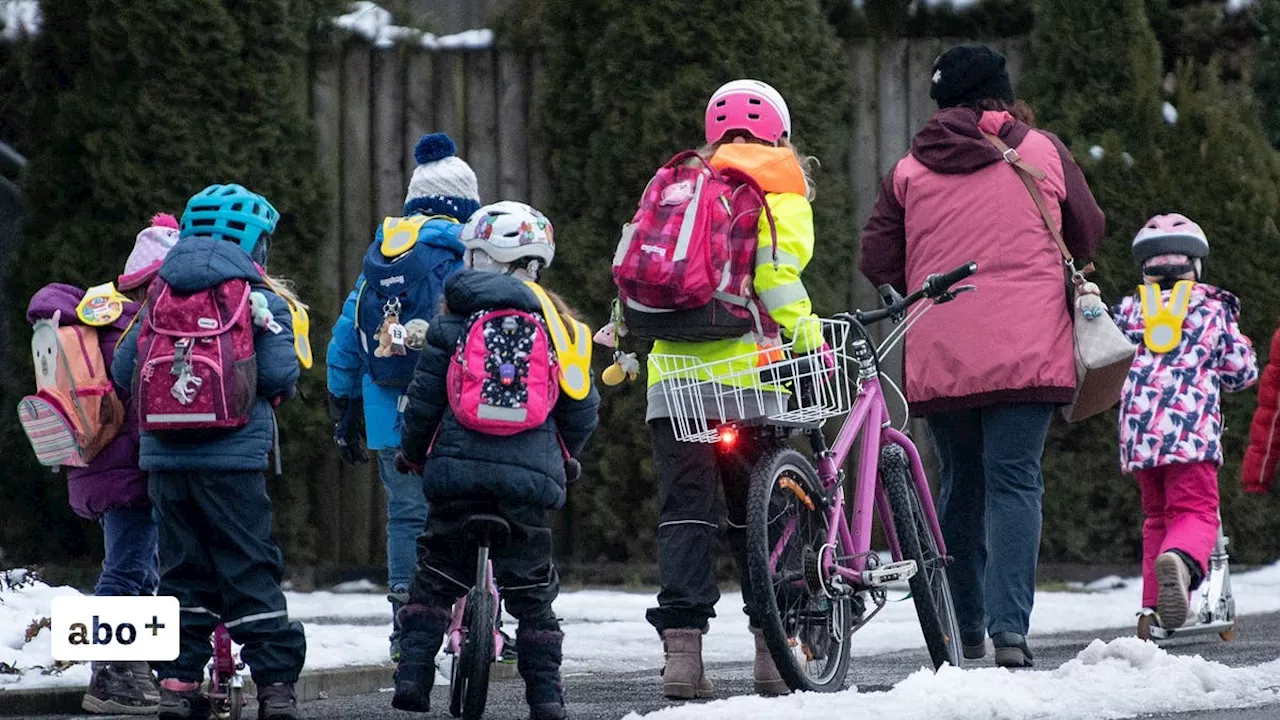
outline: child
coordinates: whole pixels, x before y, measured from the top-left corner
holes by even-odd
[[[98,522],[103,528],[104,556],[102,571],[93,594],[100,596],[138,596],[155,594],[158,583],[156,528],[148,495],[146,475],[138,468],[138,435],[135,416],[128,412],[118,435],[83,468],[67,468],[68,497],[73,510],[78,516]],[[97,333],[105,367],[110,368],[117,343],[134,320],[146,287],[179,237],[177,221],[170,215],[160,214],[153,217],[151,226],[141,231],[116,285],[128,298],[120,298],[122,311],[110,324],[98,328]],[[81,701],[84,711],[97,714],[151,714],[158,708],[159,689],[147,662],[94,663],[89,688]],[[26,315],[30,322],[59,315],[61,325],[79,320],[77,309],[86,294],[82,288],[56,283],[44,287],[32,297]],[[129,384],[117,384],[115,391],[125,406],[129,407]]]
[[[516,636],[518,666],[533,720],[566,718],[559,671],[563,635],[551,605],[559,592],[546,510],[564,505],[566,479],[564,451],[578,455],[597,425],[599,397],[586,374],[586,387],[565,388],[541,424],[509,436],[485,434],[455,413],[446,382],[455,349],[477,311],[511,309],[541,315],[553,329],[561,312],[546,312],[526,282],[536,282],[555,254],[551,224],[536,210],[520,203],[502,202],[479,209],[464,227],[460,239],[466,247],[465,268],[445,282],[444,309],[432,324],[408,394],[398,465],[422,474],[432,509],[425,531],[418,540],[419,560],[410,591],[410,603],[399,611],[402,637],[393,708],[427,712],[435,671],[434,660],[450,619],[450,606],[474,583],[475,547],[461,538],[464,520],[476,513],[500,514],[511,526],[511,539],[491,552],[496,579],[508,612],[519,620]],[[589,334],[585,326],[560,316],[580,340]],[[496,408],[534,413],[533,402]],[[513,392],[494,382],[499,395]],[[573,359],[561,352],[562,367]],[[532,386],[523,386],[533,398]]]
[[[299,374],[290,313],[279,284],[272,283],[261,268],[279,215],[264,197],[235,184],[210,186],[191,198],[182,217],[180,242],[167,256],[152,287],[142,318],[122,341],[112,364],[115,382],[132,386],[142,428],[140,467],[149,473],[149,489],[158,522],[161,557],[160,594],[178,597],[181,608],[180,655],[172,662],[158,664],[161,689],[159,718],[206,718],[211,702],[199,689],[211,653],[210,634],[221,621],[242,650],[258,690],[259,718],[275,720],[298,718],[294,688],[306,654],[302,624],[290,621],[281,587],[282,557],[271,536],[272,516],[264,472],[276,432],[272,404],[292,396]],[[191,422],[185,429],[148,429],[148,423]],[[210,363],[224,363],[219,383],[210,380]],[[167,351],[158,324],[177,338]],[[243,304],[266,307],[248,321]],[[203,330],[211,342],[189,340]]]
[[[664,696],[683,699],[712,696],[715,690],[702,669],[702,639],[719,596],[716,580],[716,540],[721,517],[714,478],[724,487],[729,540],[739,569],[749,631],[755,636],[754,687],[760,695],[789,693],[773,661],[760,630],[746,565],[746,516],[749,467],[764,449],[742,440],[734,452],[719,452],[714,444],[678,442],[657,366],[650,362],[647,416],[659,486],[658,562],[662,583],[656,606],[645,615],[663,640],[665,664],[662,674]],[[754,178],[764,192],[776,227],[777,253],[758,252],[752,284],[762,312],[800,352],[817,351],[823,344],[806,290],[800,276],[815,252],[811,205],[812,189],[806,170],[808,162],[791,145],[791,120],[785,101],[773,87],[755,80],[737,80],[720,87],[709,100],[705,116],[706,147],[700,152],[716,169],[735,168]],[[778,339],[755,331],[743,337],[699,342],[655,341],[653,354],[691,356],[707,361],[746,356]],[[762,212],[757,248],[772,248],[772,231]],[[715,417],[716,404],[708,401],[709,420],[737,419]]]
[[[415,149],[416,168],[408,188],[402,218],[387,218],[379,225],[354,290],[348,295],[328,348],[327,365],[330,417],[335,423],[335,439],[341,459],[351,465],[368,462],[362,443],[377,454],[378,469],[387,497],[386,549],[389,596],[394,621],[389,650],[393,661],[398,660],[400,629],[394,615],[406,601],[416,559],[416,540],[426,522],[429,510],[420,476],[396,471],[394,460],[400,444],[400,404],[425,338],[425,328],[438,309],[444,278],[461,267],[464,248],[457,238],[463,222],[479,208],[477,181],[473,170],[455,154],[454,142],[444,133],[423,135]],[[408,333],[398,353],[387,335],[391,317]]]
[[[1203,581],[1218,529],[1217,469],[1222,464],[1220,391],[1241,391],[1257,381],[1256,359],[1250,340],[1239,330],[1239,300],[1227,291],[1200,282],[1203,259],[1210,249],[1202,228],[1180,214],[1153,216],[1136,236],[1131,249],[1145,280],[1137,295],[1127,297],[1112,311],[1117,324],[1139,347],[1122,395],[1120,413],[1120,451],[1123,471],[1137,475],[1145,518],[1143,529],[1143,607],[1137,633],[1146,639],[1153,623],[1172,629],[1183,626],[1189,615],[1189,591]]]

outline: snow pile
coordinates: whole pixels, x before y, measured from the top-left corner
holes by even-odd
[[[1054,671],[1018,672],[993,667],[964,671],[946,667],[936,674],[923,667],[887,692],[858,693],[856,688],[833,694],[802,693],[781,698],[745,696],[701,704],[672,707],[642,716],[656,720],[700,719],[761,720],[783,717],[829,718],[860,717],[890,717],[900,720],[968,720],[975,717],[1008,720],[1127,718],[1156,713],[1266,705],[1280,700],[1280,660],[1248,668],[1233,668],[1198,657],[1173,656],[1153,644],[1133,638],[1121,638],[1106,644],[1097,639],[1075,658]],[[634,712],[626,718],[642,717]]]
[[[333,19],[334,25],[369,40],[378,48],[388,48],[399,42],[413,43],[427,49],[483,49],[493,46],[493,31],[486,29],[469,30],[453,35],[441,37],[412,28],[395,25],[392,14],[374,2],[362,0],[351,4],[351,12]]]
[[[55,685],[74,685],[87,686],[89,679],[88,665],[77,665],[61,671],[56,666],[51,653],[51,632],[47,626],[41,627],[41,620],[47,620],[53,597],[81,594],[71,587],[51,587],[40,580],[36,574],[23,569],[0,571],[0,690]]]
[[[0,34],[3,39],[11,41],[19,39],[24,36],[35,35],[40,29],[42,17],[40,12],[38,0],[4,0],[0,5],[0,17],[3,21],[4,27]]]

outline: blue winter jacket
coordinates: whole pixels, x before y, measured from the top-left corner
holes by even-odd
[[[403,389],[375,384],[370,377],[368,353],[363,350],[359,332],[355,325],[356,302],[359,290],[365,280],[363,273],[344,302],[341,316],[334,325],[326,359],[328,391],[335,396],[345,398],[363,398],[367,445],[371,451],[400,448],[401,418],[399,405]],[[418,242],[429,246],[433,251],[452,256],[460,268],[465,248],[458,239],[462,224],[440,219],[433,219],[424,224],[419,234]],[[373,240],[376,245],[382,241],[382,229],[380,225]]]
[[[208,288],[229,279],[243,278],[266,296],[274,319],[284,329],[278,335],[255,327],[255,346],[258,374],[257,398],[248,424],[214,439],[186,443],[162,441],[144,431],[141,436],[140,465],[142,470],[169,472],[194,471],[263,471],[274,443],[275,421],[270,399],[291,396],[299,376],[299,365],[293,345],[292,319],[285,301],[265,287],[259,271],[249,256],[234,243],[202,237],[191,237],[180,241],[168,254],[158,274],[177,292],[188,293]],[[112,365],[113,378],[119,385],[131,387],[137,359],[141,319],[118,345]]]
[[[491,498],[551,508],[563,507],[565,496],[565,459],[557,432],[572,455],[579,455],[598,424],[599,395],[593,383],[588,397],[577,401],[562,392],[552,413],[543,425],[505,438],[471,431],[460,424],[449,409],[446,382],[449,363],[469,315],[479,310],[510,308],[541,314],[541,305],[531,290],[517,279],[501,274],[464,270],[454,274],[445,285],[446,306],[428,331],[427,340],[407,393],[408,401],[404,414],[403,453],[413,464],[424,464],[425,491],[431,501],[454,498]]]

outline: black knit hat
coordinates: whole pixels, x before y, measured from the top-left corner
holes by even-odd
[[[935,100],[940,108],[952,107],[986,99],[997,99],[1012,103],[1015,97],[1010,78],[1006,69],[1006,59],[1002,54],[983,44],[964,44],[953,47],[937,58],[933,64],[930,97]]]

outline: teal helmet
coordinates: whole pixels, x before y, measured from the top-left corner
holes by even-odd
[[[184,239],[193,236],[204,236],[237,242],[243,251],[253,256],[261,238],[274,232],[280,214],[263,196],[253,192],[238,184],[213,184],[190,198],[180,221],[180,238]]]

